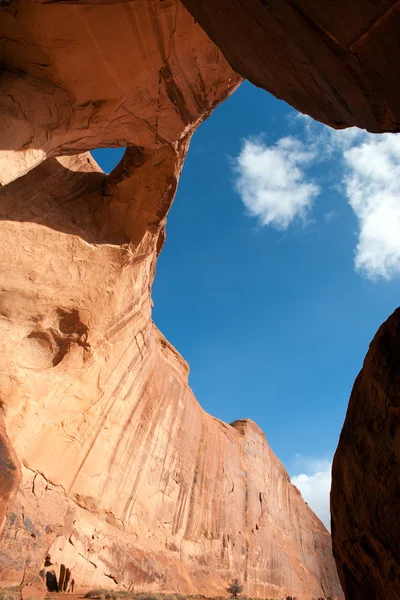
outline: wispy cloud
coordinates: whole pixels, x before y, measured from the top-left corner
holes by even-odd
[[[324,219],[326,223],[328,223],[334,220],[336,216],[336,213],[333,211],[329,211],[324,215]]]
[[[298,216],[304,220],[310,211],[314,200],[321,192],[321,187],[308,174],[308,168],[327,161],[337,170],[337,178],[341,192],[346,198],[357,217],[358,225],[354,262],[356,271],[372,280],[383,278],[388,280],[400,274],[400,136],[393,134],[372,135],[356,128],[336,131],[318,123],[301,114],[290,123],[301,127],[301,139],[293,136],[280,138],[275,144],[269,146],[259,141],[245,140],[241,151],[236,160],[236,186],[249,213],[257,218],[262,225],[268,225],[285,230]],[[333,213],[327,213],[326,220],[332,219]]]
[[[249,213],[253,216],[257,217],[262,225],[270,225],[278,229],[286,229],[296,217],[305,218],[313,200],[319,194],[319,187],[311,181],[307,180],[305,173],[305,168],[314,158],[314,154],[306,150],[304,145],[301,141],[291,137],[284,137],[270,147],[260,141],[245,140],[241,151],[236,160],[236,187]]]
[[[300,491],[304,500],[308,503],[310,507],[330,531],[330,503],[331,471],[332,461],[309,459],[296,455],[296,463],[300,473],[291,477],[291,481]]]

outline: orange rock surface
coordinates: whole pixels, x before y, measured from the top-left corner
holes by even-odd
[[[138,0],[115,2],[109,0],[60,2],[21,0],[9,3],[5,0],[0,19],[0,58],[4,68],[1,76],[0,115],[1,146],[0,163],[0,183],[5,183],[23,174],[47,157],[78,153],[95,148],[134,144],[153,149],[176,142],[189,134],[237,85],[241,78],[233,72],[217,48],[178,0]]]
[[[151,290],[155,261],[163,240],[164,215],[172,200],[186,147],[183,143],[174,150],[168,146],[143,154],[136,148],[129,148],[120,166],[107,177],[87,154],[48,160],[3,189],[1,207],[1,252],[8,267],[0,298],[0,338],[2,362],[0,390],[8,436],[22,466],[23,479],[15,500],[9,507],[0,547],[0,581],[16,584],[27,565],[31,572],[58,570],[62,564],[71,569],[78,587],[127,587],[221,593],[233,576],[241,577],[249,594],[276,597],[292,593],[305,600],[313,596],[340,595],[329,533],[305,503],[267,443],[264,435],[251,420],[228,425],[203,412],[187,384],[188,366],[151,321]],[[117,238],[127,235],[136,242],[120,243]]]
[[[267,597],[297,596],[298,600],[330,596],[342,598],[327,530],[304,502],[257,426],[247,419],[228,425],[203,412],[187,384],[188,366],[151,321],[151,290],[157,257],[165,240],[165,217],[172,202],[192,132],[241,82],[215,45],[178,0],[157,0],[56,2],[21,0],[4,2],[0,20],[2,73],[0,103],[1,155],[0,249],[3,267],[0,274],[0,395],[2,420],[0,424],[0,520],[5,523],[0,543],[0,578],[1,584],[34,583],[39,573],[49,582],[71,571],[78,591],[94,587],[148,589],[221,594],[233,577],[240,577],[248,595]],[[120,165],[107,177],[86,151],[95,147],[129,146]]]

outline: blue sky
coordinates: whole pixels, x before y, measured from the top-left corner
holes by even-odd
[[[204,409],[226,422],[248,417],[259,423],[268,440],[309,503],[326,522],[331,460],[338,440],[353,383],[375,331],[398,305],[400,261],[400,147],[395,136],[370,136],[356,130],[337,133],[302,116],[286,104],[245,82],[194,134],[173,207],[168,216],[167,241],[159,258],[153,291],[155,323],[190,364],[190,385]],[[109,172],[122,156],[122,150],[100,150],[92,153],[104,170]]]

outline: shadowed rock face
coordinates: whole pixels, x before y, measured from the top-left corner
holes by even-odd
[[[400,131],[400,82],[393,80],[393,73],[397,71],[400,52],[400,39],[397,33],[400,27],[400,6],[396,0],[336,0],[332,2],[312,0],[205,0],[181,0],[217,45],[235,70],[256,85],[285,100],[300,111],[336,128],[355,125],[373,132]]]
[[[354,385],[344,425],[334,460],[331,502],[334,552],[339,572],[348,598],[356,600],[390,600],[400,597],[400,522],[398,516],[400,501],[400,328],[400,308],[380,327],[371,344],[362,369]]]
[[[21,471],[18,459],[7,435],[3,415],[0,415],[0,532],[3,528],[7,517],[7,513],[13,501],[19,484],[21,480]]]

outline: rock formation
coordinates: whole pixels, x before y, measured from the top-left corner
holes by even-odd
[[[1,184],[6,183],[23,174],[47,157],[78,153],[98,147],[124,146],[133,144],[152,149],[184,139],[238,84],[241,78],[232,71],[219,51],[178,0],[133,0],[129,1],[95,0],[66,1],[2,0],[3,9],[0,17],[1,63],[6,66],[1,75],[0,118],[1,144],[0,164]]]
[[[262,596],[294,595],[303,600],[316,596],[342,596],[332,558],[330,535],[297,493],[257,426],[249,420],[225,425],[202,411],[187,384],[188,366],[151,322],[151,289],[157,257],[165,240],[165,218],[172,201],[192,132],[242,81],[201,27],[207,31],[237,71],[316,118],[337,127],[357,124],[373,131],[398,131],[399,118],[397,63],[398,4],[365,0],[321,8],[317,2],[242,0],[184,0],[197,23],[179,0],[81,0],[75,1],[3,0],[0,24],[2,64],[0,106],[1,257],[0,288],[0,527],[4,525],[0,546],[0,581],[4,584],[26,583],[35,588],[39,572],[49,586],[76,584],[81,589],[96,586],[222,593],[231,577],[241,577],[247,594]],[[379,551],[379,535],[365,534],[365,544],[346,519],[338,525],[351,495],[338,504],[334,493],[335,550],[343,583],[351,595],[363,569]],[[86,151],[103,146],[129,146],[120,165],[107,177]],[[336,482],[344,472],[356,481],[361,454],[341,456],[348,434],[345,427],[335,464]],[[376,453],[370,464],[393,473],[388,451],[378,434],[362,450]],[[375,505],[386,519],[393,504],[366,501],[360,514],[370,523]],[[385,579],[387,565],[375,560],[369,571],[379,589]],[[348,574],[343,564],[355,546],[361,559]],[[388,538],[385,557],[395,557],[395,539]],[[356,409],[350,409],[347,428],[357,421]],[[376,477],[377,488],[382,489],[386,484]],[[395,566],[388,573],[396,583]]]
[[[256,425],[249,420],[226,425],[203,412],[187,385],[188,367],[151,321],[151,289],[157,256],[164,242],[165,217],[172,202],[192,131],[241,81],[180,2],[168,0],[124,2],[51,3],[22,0],[5,6],[2,15],[2,63],[8,65],[2,76],[1,115],[2,145],[0,214],[2,268],[0,291],[0,391],[2,418],[1,520],[6,520],[0,544],[0,579],[3,585],[24,582],[30,595],[40,572],[50,589],[67,589],[73,579],[78,590],[98,586],[127,589],[140,588],[222,593],[233,576],[241,577],[249,594],[267,596],[294,594],[303,600],[312,596],[341,595],[331,551],[330,535],[301,498]],[[113,145],[129,146],[119,166],[107,177],[84,150]]]
[[[205,0],[181,0],[220,49],[235,70],[256,85],[287,101],[300,111],[336,128],[355,125],[373,132],[400,131],[400,81],[393,81],[393,73],[397,72],[400,52],[400,39],[397,33],[400,27],[400,6],[398,0],[337,0],[329,2],[314,0]]]
[[[7,432],[22,468],[22,481],[14,501],[9,503],[6,524],[0,544],[0,581],[12,584],[20,582],[24,573],[43,573],[49,583],[63,571],[70,568],[78,588],[104,587],[141,588],[221,593],[233,576],[240,576],[250,594],[277,598],[290,593],[301,599],[341,594],[331,552],[331,537],[306,504],[271,451],[261,430],[249,420],[226,425],[202,411],[187,384],[188,366],[152,323],[150,291],[156,257],[163,243],[165,216],[174,194],[187,143],[186,139],[174,146],[165,145],[154,151],[130,146],[119,166],[107,177],[87,154],[49,159],[3,188],[1,207],[1,251],[5,265],[0,299],[1,353],[2,357],[0,391]]]
[[[398,516],[400,501],[400,374],[399,370],[400,354],[400,308],[393,314],[380,328],[371,344],[362,369],[354,385],[343,429],[333,463],[333,480],[331,497],[332,521],[334,536],[334,548],[338,569],[348,597],[354,600],[392,600],[400,597],[400,522]]]

